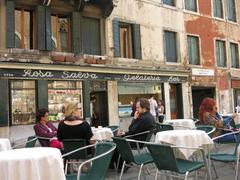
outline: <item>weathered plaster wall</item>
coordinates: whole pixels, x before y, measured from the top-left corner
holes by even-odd
[[[6,21],[6,1],[2,0],[0,2],[0,25],[1,23],[0,30],[0,49],[5,49],[6,45],[6,25],[5,27]]]

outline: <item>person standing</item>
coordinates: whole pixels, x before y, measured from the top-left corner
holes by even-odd
[[[150,112],[154,118],[155,120],[157,116],[156,110],[157,112],[158,106],[158,105],[156,101],[153,96],[152,94],[149,99],[150,107]]]
[[[163,100],[159,100],[158,103],[158,107],[157,114],[159,122],[159,123],[163,123],[164,117],[164,111],[165,109]]]
[[[97,127],[101,124],[99,124],[99,119],[96,112],[95,108],[97,99],[96,100],[96,96],[91,96],[90,99],[90,114],[91,118],[92,126]]]

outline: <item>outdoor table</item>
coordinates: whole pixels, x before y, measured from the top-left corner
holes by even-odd
[[[109,141],[112,140],[113,134],[111,129],[109,128],[103,127],[105,128],[92,128],[93,135],[92,139],[95,140],[100,140],[98,141],[107,140]]]
[[[52,179],[61,180],[65,180],[65,177],[63,167],[63,162],[60,150],[56,148],[40,147],[33,148],[27,148],[17,149],[6,151],[0,152],[0,171],[1,179],[8,180],[54,180]]]
[[[207,153],[214,143],[210,137],[206,134],[206,132],[199,130],[173,130],[171,131],[166,131],[158,132],[156,135],[155,141],[156,143],[167,144],[177,146],[191,147],[198,148],[203,148]],[[178,148],[179,152],[187,159],[197,150],[192,149],[188,149]]]
[[[194,121],[191,119],[171,119],[173,120],[168,120],[164,121],[165,124],[169,124],[173,126],[174,130],[185,129],[194,129],[196,128],[195,125]]]
[[[6,138],[0,138],[0,152],[3,151],[10,150],[11,148],[10,140]]]

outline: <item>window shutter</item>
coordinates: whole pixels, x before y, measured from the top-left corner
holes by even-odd
[[[47,50],[51,51],[52,49],[52,40],[51,35],[52,37],[51,24],[51,11],[50,7],[45,7],[45,15],[46,27],[45,25],[46,29],[46,50]]]
[[[79,54],[81,51],[81,43],[80,32],[81,34],[80,29],[80,16],[79,12],[73,12],[72,15],[72,52],[75,54]]]
[[[15,15],[14,11],[15,7],[14,1],[7,1],[7,47],[10,48],[14,48],[15,46]]]
[[[141,39],[140,28],[140,24],[132,24],[132,30],[133,46],[133,55],[135,56],[132,56],[136,59],[142,59],[141,44]]]
[[[119,38],[119,23],[117,18],[114,18],[113,23],[113,31],[114,47],[114,57],[120,57],[120,53]]]
[[[36,12],[37,10],[37,48],[40,50],[45,50],[45,10],[44,6],[38,6]]]

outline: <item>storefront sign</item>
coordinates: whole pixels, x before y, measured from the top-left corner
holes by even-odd
[[[16,77],[20,78],[35,79],[54,79],[75,80],[94,80],[98,79],[107,80],[115,80],[129,82],[150,82],[148,81],[157,82],[161,82],[178,83],[187,81],[187,77],[175,76],[163,76],[153,75],[131,74],[124,74],[102,73],[86,72],[66,71],[59,71],[43,70],[21,69],[1,69],[0,72],[0,76],[3,77],[15,78]]]
[[[214,76],[214,70],[212,69],[205,69],[193,68],[192,71],[192,75],[199,76]]]

